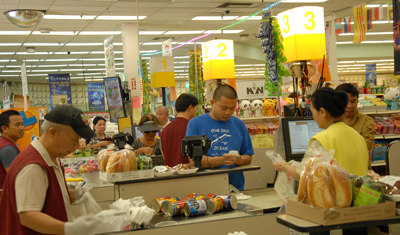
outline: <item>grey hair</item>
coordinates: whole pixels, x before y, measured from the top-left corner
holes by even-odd
[[[169,109],[165,106],[161,106],[157,107],[158,110],[160,108],[163,109],[166,114],[169,115]]]
[[[50,128],[52,128],[53,127],[62,132],[64,131],[67,125],[60,124],[49,121],[45,119],[42,124],[41,129],[42,127],[43,132],[48,132]]]

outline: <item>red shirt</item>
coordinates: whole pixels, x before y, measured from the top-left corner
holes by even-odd
[[[177,117],[161,131],[161,138],[162,148],[164,159],[164,164],[172,167],[181,163],[189,163],[189,158],[182,155],[181,151],[181,147],[182,141],[186,134],[187,126],[189,122],[186,118]]]
[[[10,145],[12,146],[20,152],[20,149],[10,140],[4,137],[0,137],[0,149],[6,146]],[[0,189],[3,189],[4,182],[6,177],[6,172],[4,167],[1,163],[0,165]],[[1,193],[0,191],[0,195],[1,197]]]

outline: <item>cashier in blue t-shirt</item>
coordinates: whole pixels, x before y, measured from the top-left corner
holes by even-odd
[[[187,129],[186,136],[193,136],[206,134],[211,141],[211,146],[208,151],[207,156],[203,156],[202,161],[202,167],[211,167],[226,168],[250,164],[254,153],[250,136],[244,123],[238,118],[232,116],[233,113],[237,104],[238,98],[235,89],[228,85],[220,85],[214,92],[213,98],[210,102],[213,110],[208,114],[201,115],[190,120]],[[239,172],[240,173],[229,173],[229,183],[231,184],[240,190],[244,190],[245,179],[243,173]],[[228,153],[232,150],[235,150],[239,152],[240,157],[235,157]]]

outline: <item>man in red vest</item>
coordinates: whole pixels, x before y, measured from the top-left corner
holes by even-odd
[[[0,138],[0,188],[2,191],[5,178],[10,166],[12,162],[15,158],[20,152],[19,148],[16,144],[18,139],[23,138],[25,129],[23,119],[18,111],[12,110],[7,110],[0,114],[0,133],[3,135]]]
[[[43,135],[39,138],[35,138],[30,145],[21,152],[13,161],[7,173],[0,202],[0,211],[3,216],[0,220],[0,233],[6,235],[60,234],[73,235],[79,235],[88,234],[100,224],[99,220],[92,217],[82,217],[72,223],[70,204],[83,197],[83,188],[72,190],[67,188],[62,167],[59,159],[79,148],[79,138],[91,139],[96,136],[83,115],[82,111],[70,105],[61,105],[56,107],[47,114],[42,125]]]

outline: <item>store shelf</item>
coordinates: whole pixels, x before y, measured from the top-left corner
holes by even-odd
[[[385,139],[384,135],[375,135],[375,140],[384,139]]]
[[[280,117],[278,116],[263,116],[259,117],[250,117],[244,118],[246,117],[240,118],[242,121],[255,121],[267,119],[277,119]]]
[[[400,139],[400,135],[393,134],[389,134],[387,135],[375,135],[375,139],[378,140],[383,140],[388,139],[386,140],[391,139]]]
[[[93,156],[91,157],[81,157],[67,158],[61,159],[62,164],[64,165],[68,165],[73,163],[74,162],[80,161],[83,160],[93,160],[96,158]]]
[[[387,163],[383,160],[379,160],[381,161],[376,161],[371,163],[372,168],[373,167],[380,166],[385,166],[386,164]]]
[[[362,111],[361,113],[368,115],[371,114],[387,114],[396,113],[400,113],[400,109],[396,110],[385,110],[369,111]]]

